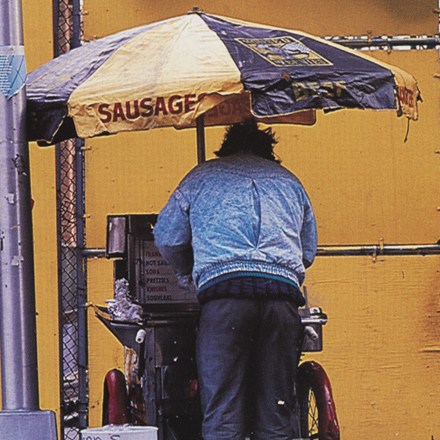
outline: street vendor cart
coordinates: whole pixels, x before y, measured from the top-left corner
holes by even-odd
[[[202,415],[200,405],[195,357],[195,342],[199,308],[194,287],[186,291],[180,288],[171,268],[161,256],[154,244],[152,231],[157,218],[155,214],[138,215],[109,216],[107,224],[107,257],[114,261],[115,290],[114,297],[108,300],[106,306],[95,307],[96,315],[124,346],[126,360],[124,372],[113,370],[106,375],[104,386],[103,425],[130,423],[134,425],[158,426],[158,440],[201,440],[200,432]],[[296,388],[297,394],[297,405],[292,414],[292,422],[298,438],[315,438],[333,440],[339,439],[339,429],[329,381],[322,367],[315,362],[305,362],[299,366]],[[318,308],[309,308],[307,304],[300,312],[304,330],[301,351],[322,351],[322,327],[327,321],[326,315]]]

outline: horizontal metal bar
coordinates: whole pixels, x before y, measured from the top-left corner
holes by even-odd
[[[317,250],[317,256],[342,256],[365,255],[419,255],[440,254],[440,244],[403,245],[378,245],[361,245],[331,246],[319,246]],[[83,249],[83,256],[88,258],[103,257],[106,255],[106,250],[101,248]]]
[[[426,46],[429,48],[435,48],[436,46],[440,46],[440,37],[436,36],[434,37],[370,37],[372,38],[364,37],[355,37],[351,38],[343,37],[329,37],[327,39],[335,43],[354,49],[358,49],[372,47],[389,47],[391,48],[395,46],[408,46],[412,48],[419,46]]]
[[[97,257],[97,258],[101,257],[105,257],[106,253],[106,249],[98,248],[85,248],[87,249],[83,249],[82,252],[83,257],[88,258],[92,258]]]
[[[440,244],[424,244],[422,245],[358,245],[336,246],[322,246],[318,247],[317,254],[319,256],[353,256],[376,255],[397,255],[395,256],[404,255],[431,255],[440,254]]]

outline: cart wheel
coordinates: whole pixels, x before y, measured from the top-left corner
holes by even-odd
[[[121,370],[113,369],[106,374],[104,385],[103,412],[102,423],[103,426],[111,424],[118,425],[122,425],[130,422],[130,415],[125,377]]]
[[[336,411],[329,379],[322,366],[311,360],[300,365],[297,376],[297,394],[300,410],[300,420],[301,438],[324,440],[340,440],[340,432],[339,425],[337,420]]]

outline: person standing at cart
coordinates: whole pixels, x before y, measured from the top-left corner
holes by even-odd
[[[196,346],[196,354],[203,415],[202,434],[204,440],[243,440],[250,431],[252,440],[291,440],[293,436],[290,418],[294,403],[294,383],[298,361],[298,344],[301,328],[298,308],[306,303],[299,288],[304,281],[305,271],[314,261],[317,244],[316,224],[311,203],[301,182],[276,159],[272,148],[277,142],[271,129],[261,129],[254,120],[229,126],[217,158],[197,166],[182,180],[159,215],[154,231],[156,245],[162,255],[174,269],[181,287],[186,288],[192,281],[196,285],[201,309]]]

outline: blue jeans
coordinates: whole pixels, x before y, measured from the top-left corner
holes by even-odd
[[[243,440],[248,433],[253,440],[291,440],[293,436],[290,418],[294,402],[294,382],[298,363],[297,348],[301,327],[297,306],[293,303],[285,301],[262,299],[225,299],[212,299],[202,306],[196,346],[198,373],[200,384],[203,415],[202,433],[204,440]]]

